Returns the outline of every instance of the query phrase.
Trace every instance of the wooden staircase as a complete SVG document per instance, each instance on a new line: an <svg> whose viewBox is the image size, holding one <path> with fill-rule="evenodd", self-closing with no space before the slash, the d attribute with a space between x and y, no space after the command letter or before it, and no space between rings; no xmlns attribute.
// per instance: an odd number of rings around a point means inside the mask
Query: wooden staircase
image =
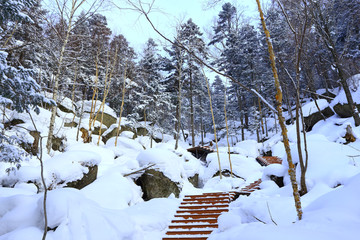
<svg viewBox="0 0 360 240"><path fill-rule="evenodd" d="M189 195L185 196L176 213L173 220L172 220L165 237L161 240L206 240L213 230L218 228L217 220L221 213L229 211L229 203L239 197L239 195L244 195L248 196L253 192L260 189L261 179L260 179L238 190L229 192L204 193L200 195ZM274 157L258 157L257 160L262 166L266 166L270 164L281 164L281 159Z"/></svg>
<svg viewBox="0 0 360 240"><path fill-rule="evenodd" d="M205 193L200 195L189 195L185 196L170 225L163 240L206 240L213 230L218 228L217 219L224 212L228 212L230 202L236 199L240 195L249 195L254 191L260 189L261 180L260 179L237 191L209 193Z"/></svg>
<svg viewBox="0 0 360 240"><path fill-rule="evenodd" d="M235 192L218 192L216 193L205 193L201 195L189 195L185 196L170 225L163 240L206 240L214 229L218 228L217 219L221 213L229 211L229 203L235 198L236 194Z"/></svg>

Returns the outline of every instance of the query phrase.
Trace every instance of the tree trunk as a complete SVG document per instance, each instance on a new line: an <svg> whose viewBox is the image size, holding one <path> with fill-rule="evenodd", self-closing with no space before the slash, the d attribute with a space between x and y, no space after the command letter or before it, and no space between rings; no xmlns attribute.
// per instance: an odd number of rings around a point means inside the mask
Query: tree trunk
<svg viewBox="0 0 360 240"><path fill-rule="evenodd" d="M349 106L352 111L352 116L355 122L355 126L360 126L360 120L359 111L354 103L348 84L347 84L345 71L335 45L335 44L331 38L331 33L328 26L328 23L322 14L321 10L317 3L314 3L314 1L310 0L310 2L312 5L312 14L314 19L319 20L315 22L317 23L316 27L327 46L334 60L334 64L337 70L338 75L340 79L341 84L343 87Z"/></svg>
<svg viewBox="0 0 360 240"><path fill-rule="evenodd" d="M192 71L190 68L189 79L190 87L189 85L190 91L190 119L191 131L192 143L192 147L195 147L195 138L194 121L194 114L193 97L193 86Z"/></svg>
<svg viewBox="0 0 360 240"><path fill-rule="evenodd" d="M302 210L300 196L298 190L298 186L296 181L296 177L295 166L293 163L290 148L289 142L287 134L287 131L282 112L282 93L278 77L275 60L275 56L271 40L269 31L267 29L263 13L261 9L260 0L256 0L258 7L258 9L264 32L265 32L271 63L271 67L273 72L275 82L275 86L277 91L275 99L277 103L278 116L280 125L282 130L283 141L286 152L289 168L288 172L290 177L291 183L293 189L293 193L295 205L297 211L298 219L301 220L302 218Z"/></svg>

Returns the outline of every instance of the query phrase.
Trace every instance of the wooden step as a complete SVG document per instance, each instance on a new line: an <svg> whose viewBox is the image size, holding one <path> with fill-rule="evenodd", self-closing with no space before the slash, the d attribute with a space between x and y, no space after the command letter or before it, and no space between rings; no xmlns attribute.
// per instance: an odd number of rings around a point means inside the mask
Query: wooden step
<svg viewBox="0 0 360 240"><path fill-rule="evenodd" d="M190 218L195 219L199 219L212 218L216 218L221 214L217 213L219 214L197 214L199 215L195 214L176 214L175 217L183 218L188 219Z"/></svg>
<svg viewBox="0 0 360 240"><path fill-rule="evenodd" d="M211 234L212 230L203 230L201 231L169 231L165 234L168 235L207 235Z"/></svg>
<svg viewBox="0 0 360 240"><path fill-rule="evenodd" d="M196 198L187 198L182 200L186 202L187 201L221 201L228 200L231 198L228 196L226 197L212 197Z"/></svg>
<svg viewBox="0 0 360 240"><path fill-rule="evenodd" d="M190 223L188 224L195 223L205 223L205 222L210 224L214 224L217 223L217 219L215 218L210 218L206 219L180 219L172 220L171 223L181 223L185 224Z"/></svg>
<svg viewBox="0 0 360 240"><path fill-rule="evenodd" d="M195 237L196 236L190 237L180 237L175 236L171 237L166 237L161 240L206 240L209 238L207 237L199 237L201 236Z"/></svg>
<svg viewBox="0 0 360 240"><path fill-rule="evenodd" d="M182 202L181 205L198 205L203 203L204 204L211 204L216 206L217 205L229 204L230 201L228 200L224 201L216 201L218 202L204 201L205 202L194 201Z"/></svg>
<svg viewBox="0 0 360 240"><path fill-rule="evenodd" d="M214 205L216 206L212 205L185 205L179 206L179 209L210 209L208 208L214 209L221 208L225 208L229 207L229 204L224 204L220 205Z"/></svg>
<svg viewBox="0 0 360 240"><path fill-rule="evenodd" d="M201 228L218 228L218 224L191 224L187 225L171 225L170 224L169 229L184 229Z"/></svg>
<svg viewBox="0 0 360 240"><path fill-rule="evenodd" d="M230 211L227 209L221 208L219 209L213 209L197 210L177 210L176 214L177 213L184 213L197 214L201 214L218 213L226 212Z"/></svg>
<svg viewBox="0 0 360 240"><path fill-rule="evenodd" d="M198 198L213 197L218 197L229 196L229 194L227 193L215 193L213 194L209 193L205 193L207 194L195 195L185 195L184 198Z"/></svg>

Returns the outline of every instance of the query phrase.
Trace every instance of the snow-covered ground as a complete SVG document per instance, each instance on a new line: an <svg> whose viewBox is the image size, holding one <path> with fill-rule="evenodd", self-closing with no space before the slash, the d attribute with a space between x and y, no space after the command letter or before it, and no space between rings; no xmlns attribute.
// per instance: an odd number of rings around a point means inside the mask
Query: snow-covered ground
<svg viewBox="0 0 360 240"><path fill-rule="evenodd" d="M65 153L53 152L49 155L45 151L45 141L43 142L45 175L47 185L52 187L47 199L48 231L47 240L113 240L117 239L154 240L162 238L181 200L184 195L215 191L225 191L244 186L262 177L261 189L248 196L242 196L232 203L229 212L220 216L218 229L211 234L209 240L254 239L358 239L360 234L360 149L360 127L355 127L352 119L342 119L335 116L317 123L307 135L307 142L309 161L307 173L307 184L309 192L302 197L303 220L297 220L287 168L285 152L279 134L273 134L269 140L260 144L253 140L240 142L231 147L231 160L234 173L243 178L213 177L219 168L217 153L213 153L208 156L206 165L202 164L186 151L188 144L181 140L179 149L174 150L175 141L169 138L163 143L154 143L150 149L150 138L143 135L132 140L132 134L124 132L119 138L116 148L114 138L97 146L97 136L93 137L94 143L84 144L76 140L76 128L59 128L65 118L73 119L72 114L58 114L55 133L66 138ZM40 164L38 159L34 157L23 164L18 171L8 176L4 170L9 166L0 161L0 181L5 187L0 187L0 240L39 240L42 236L44 223L43 212L43 193L31 182L40 183ZM134 174L124 178L126 174L153 164L168 177L182 186L179 200L172 195L167 198L155 199L145 202L142 198L142 189L134 183ZM83 189L64 188L57 180L72 180L80 177L88 171L84 165L98 164L99 168L97 180ZM282 165L262 167L254 160L262 151L270 151L284 160ZM40 115L33 115L38 131L46 137L49 114L47 110L42 109ZM231 169L225 141L221 139L219 153L222 169ZM289 125L288 130L294 163L298 162L295 127ZM352 126L357 141L344 146L345 129L348 124ZM19 114L7 111L7 115L13 118L22 118L25 122L22 127L34 130L29 117L25 114ZM280 188L267 177L272 174L283 175L285 186ZM195 188L187 179L198 173L203 188ZM17 129L27 139L33 139L26 131ZM298 180L301 168L297 167ZM11 188L4 185L16 184Z"/></svg>

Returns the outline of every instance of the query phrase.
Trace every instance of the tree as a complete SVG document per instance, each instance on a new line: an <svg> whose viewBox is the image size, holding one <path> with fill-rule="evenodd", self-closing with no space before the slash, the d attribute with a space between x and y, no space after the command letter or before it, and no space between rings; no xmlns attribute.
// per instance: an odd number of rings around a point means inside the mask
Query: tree
<svg viewBox="0 0 360 240"><path fill-rule="evenodd" d="M145 48L143 52L143 56L139 63L140 77L142 80L142 84L144 91L142 95L142 104L145 109L143 110L147 112L147 118L154 126L159 127L163 125L165 118L170 117L169 113L172 107L170 100L170 95L165 91L167 87L163 80L160 70L161 70L161 58L158 53L157 45L154 40L150 38L147 42ZM150 138L153 138L153 128L151 128Z"/></svg>
<svg viewBox="0 0 360 240"><path fill-rule="evenodd" d="M266 36L266 40L268 47L273 75L275 81L275 85L277 92L275 97L277 104L278 116L282 131L283 142L287 157L287 161L289 166L288 174L289 173L292 186L295 205L297 211L298 219L301 220L302 218L302 213L301 202L297 184L296 179L295 165L293 164L287 132L286 126L284 120L282 113L282 93L278 76L277 72L274 52L272 44L270 37L270 34L266 26L263 13L261 7L260 2L261 1L257 0L258 9L263 28L264 32Z"/></svg>
<svg viewBox="0 0 360 240"><path fill-rule="evenodd" d="M201 72L199 67L199 63L191 54L185 53L184 58L184 65L183 69L185 85L189 87L186 89L189 101L190 115L190 126L191 130L192 146L195 146L195 121L194 123L195 115L195 108L196 108L194 100L194 89L198 87L198 84L196 84L196 79L201 79ZM190 18L188 21L180 26L180 28L177 40L191 52L196 55L205 58L206 52L205 44L202 38L202 34L198 26Z"/></svg>
<svg viewBox="0 0 360 240"><path fill-rule="evenodd" d="M309 0L310 11L315 28L325 46L328 50L332 57L333 62L333 66L335 67L342 86L344 90L349 106L352 111L352 116L354 119L356 127L360 125L360 120L359 111L354 103L347 81L348 74L345 65L344 57L348 48L344 47L346 41L340 39L345 39L341 33L339 35L339 29L343 28L334 28L334 26L330 24L330 20L327 13L332 4L332 1L317 1ZM358 1L354 1L355 5L358 6ZM338 44L335 43L338 41Z"/></svg>
<svg viewBox="0 0 360 240"><path fill-rule="evenodd" d="M224 97L225 87L223 82L219 76L215 76L215 78L211 86L212 94L212 100L214 112L215 122L219 124L225 123L224 122L224 113L223 109L224 105Z"/></svg>

